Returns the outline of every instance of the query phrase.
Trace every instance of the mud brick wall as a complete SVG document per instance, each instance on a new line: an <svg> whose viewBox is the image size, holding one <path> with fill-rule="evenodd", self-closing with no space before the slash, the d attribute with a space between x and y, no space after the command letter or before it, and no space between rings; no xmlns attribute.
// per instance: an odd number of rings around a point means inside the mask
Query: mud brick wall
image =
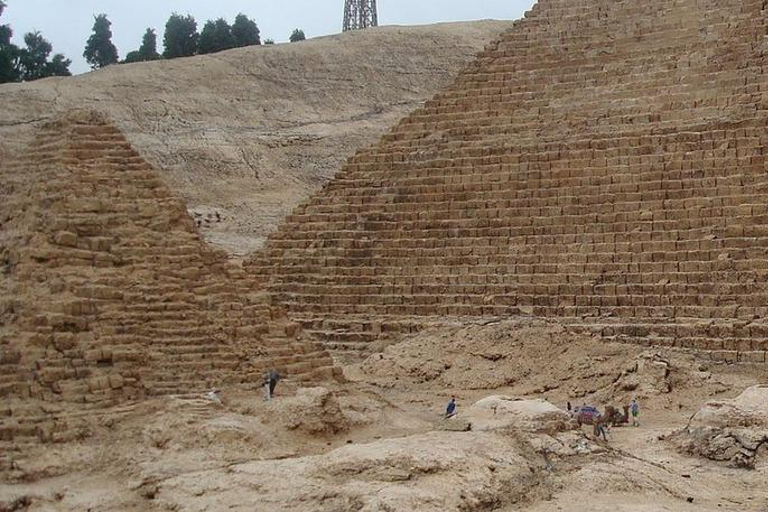
<svg viewBox="0 0 768 512"><path fill-rule="evenodd" d="M257 282L202 241L183 204L161 181L154 169L133 150L122 134L98 115L77 111L58 121L45 126L23 159L2 163L0 262L2 266L0 314L0 396L4 404L0 412L0 439L5 429L17 433L20 424L34 431L36 418L56 409L38 403L80 404L86 409L112 405L123 400L157 394L198 392L209 387L259 382L266 370L275 366L296 379L316 380L335 376L336 371L326 350L318 344L299 340L296 327L277 310L268 306Z"/></svg>
<svg viewBox="0 0 768 512"><path fill-rule="evenodd" d="M375 146L359 152L324 189L289 216L261 254L249 261L248 272L268 279L272 299L309 324L321 318L343 318L529 314L561 318L575 326L630 341L744 353L744 358L765 360L768 307L768 149L767 12L763 0L544 0L482 54L451 86L399 123Z"/></svg>

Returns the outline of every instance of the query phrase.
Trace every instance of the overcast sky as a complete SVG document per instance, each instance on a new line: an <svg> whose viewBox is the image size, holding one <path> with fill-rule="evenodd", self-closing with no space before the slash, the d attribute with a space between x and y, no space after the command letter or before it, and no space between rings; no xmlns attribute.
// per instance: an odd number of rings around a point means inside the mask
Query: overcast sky
<svg viewBox="0 0 768 512"><path fill-rule="evenodd" d="M112 23L113 39L122 59L127 52L138 49L145 28L154 28L158 35L158 49L162 53L162 37L165 23L172 12L194 15L200 30L206 20L223 17L231 23L240 11L255 20L260 29L262 38L270 38L278 42L285 42L294 28L302 28L308 38L337 33L341 29L344 0L94 0L5 0L8 5L0 24L10 24L14 32L14 42L22 46L24 33L37 30L54 45L54 52L63 53L73 61L72 72L78 73L90 70L82 57L85 43L91 32L94 14L106 13ZM517 19L534 4L534 0L378 0L379 25L407 25L485 19Z"/></svg>

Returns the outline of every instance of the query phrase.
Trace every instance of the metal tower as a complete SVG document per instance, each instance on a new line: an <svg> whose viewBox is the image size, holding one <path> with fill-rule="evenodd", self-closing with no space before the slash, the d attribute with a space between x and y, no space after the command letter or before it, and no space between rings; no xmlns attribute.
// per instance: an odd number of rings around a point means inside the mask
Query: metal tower
<svg viewBox="0 0 768 512"><path fill-rule="evenodd" d="M378 26L376 0L345 0L343 27L343 31L360 29Z"/></svg>

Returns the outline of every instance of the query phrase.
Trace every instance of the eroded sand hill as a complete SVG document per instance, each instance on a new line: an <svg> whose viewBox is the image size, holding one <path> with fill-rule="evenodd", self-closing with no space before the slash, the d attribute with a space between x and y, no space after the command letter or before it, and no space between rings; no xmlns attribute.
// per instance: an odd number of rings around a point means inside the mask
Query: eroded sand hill
<svg viewBox="0 0 768 512"><path fill-rule="evenodd" d="M32 130L41 123L71 108L86 108L107 114L140 153L162 171L167 184L185 198L208 241L231 252L244 254L261 245L264 238L293 207L319 188L359 148L371 143L397 120L450 83L471 58L512 23L499 20L411 27L386 27L309 40L301 43L247 48L184 59L117 66L75 77L0 86L0 161L23 146Z"/></svg>

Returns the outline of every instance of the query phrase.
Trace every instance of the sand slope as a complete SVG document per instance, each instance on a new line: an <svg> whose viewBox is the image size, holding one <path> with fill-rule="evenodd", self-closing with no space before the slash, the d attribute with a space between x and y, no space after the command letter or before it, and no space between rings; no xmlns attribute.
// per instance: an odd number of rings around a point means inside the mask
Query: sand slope
<svg viewBox="0 0 768 512"><path fill-rule="evenodd" d="M399 118L449 84L474 55L512 23L498 20L413 27L386 27L309 40L301 43L239 49L214 54L170 61L116 66L76 77L0 86L0 163L12 151L20 149L36 124L70 108L87 108L107 113L142 155L163 171L166 182L187 200L209 241L234 253L245 253L261 245L263 239L289 211L334 174L342 161L362 146L371 143Z"/></svg>

